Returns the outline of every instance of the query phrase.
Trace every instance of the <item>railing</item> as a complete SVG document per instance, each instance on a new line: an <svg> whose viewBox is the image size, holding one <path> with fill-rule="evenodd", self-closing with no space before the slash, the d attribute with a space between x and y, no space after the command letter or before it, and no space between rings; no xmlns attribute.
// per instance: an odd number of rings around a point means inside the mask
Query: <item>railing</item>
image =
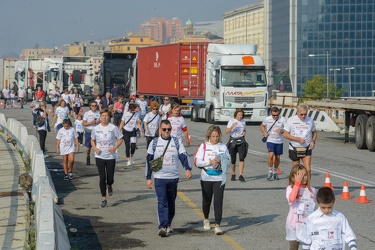
<svg viewBox="0 0 375 250"><path fill-rule="evenodd" d="M48 169L45 164L43 152L41 150L37 138L33 135L29 135L25 126L17 120L12 118L6 119L4 114L0 113L0 126L8 136L15 140L15 145L18 150L22 150L22 155L24 159L30 159L31 167L30 174L33 178L32 193L32 199L35 203L35 212L36 244L36 249L70 249L70 245L66 229L61 210L56 204L58 199L54 185Z"/></svg>

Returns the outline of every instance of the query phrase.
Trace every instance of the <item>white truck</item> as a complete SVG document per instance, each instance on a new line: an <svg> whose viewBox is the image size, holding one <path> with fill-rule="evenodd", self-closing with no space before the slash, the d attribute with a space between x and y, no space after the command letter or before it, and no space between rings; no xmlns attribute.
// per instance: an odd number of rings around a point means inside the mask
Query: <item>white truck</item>
<svg viewBox="0 0 375 250"><path fill-rule="evenodd" d="M4 89L6 87L10 87L11 89L14 81L15 83L15 62L18 60L14 58L0 58L0 91Z"/></svg>
<svg viewBox="0 0 375 250"><path fill-rule="evenodd" d="M263 121L267 115L268 101L268 94L264 61L261 57L256 55L256 45L250 44L208 44L205 72L205 103L194 105L191 112L191 120L196 121L203 119L209 123L222 122L228 121L232 119L237 108L243 109L245 114L245 121L258 123Z"/></svg>

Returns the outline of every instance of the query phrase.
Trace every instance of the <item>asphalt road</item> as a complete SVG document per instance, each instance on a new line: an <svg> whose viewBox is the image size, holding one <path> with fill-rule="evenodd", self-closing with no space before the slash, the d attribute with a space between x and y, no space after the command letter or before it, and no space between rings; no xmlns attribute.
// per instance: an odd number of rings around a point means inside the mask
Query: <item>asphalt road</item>
<svg viewBox="0 0 375 250"><path fill-rule="evenodd" d="M261 141L260 125L248 125L247 140L250 144L249 153L246 159L244 175L246 182L230 181L230 172L227 173L228 180L225 191L222 227L225 233L221 236L216 236L213 231L203 231L202 223L200 182L198 169L193 169L193 178L187 181L182 170L179 186L179 192L177 200L176 216L173 223L174 233L166 238L160 238L157 233L156 198L154 191L147 189L144 174L144 165L146 153L144 139L139 140L139 149L135 154L135 165L126 167L124 144L119 149L120 157L117 161L113 196L108 198L108 207L103 209L99 208L101 197L99 189L97 171L95 165L85 166L85 147L77 153L74 171L75 177L73 181L63 181L62 160L54 151L56 132L50 132L47 137L47 151L51 156L45 160L51 172L60 200L59 205L63 212L71 244L72 249L237 249L288 249L288 243L285 239L285 221L289 210L285 195L291 163L287 155L287 143L285 143L281 164L282 173L279 181L267 181L267 158L265 145ZM330 173L336 196L341 195L343 182L348 180L350 192L354 200L336 200L335 208L345 214L356 235L359 249L375 249L373 218L375 208L374 203L360 204L353 202L358 198L361 184L365 185L368 199L375 200L374 159L375 153L364 150L358 150L353 142L347 144L343 143L344 136L337 133L318 132L316 148L313 152L312 173L312 185L318 188L324 184L326 172ZM193 123L187 118L188 127L194 141L188 150L191 158L203 139L208 123ZM14 117L26 125L30 132L34 132L31 123L31 111L27 108L22 110L3 110L7 118ZM224 132L226 124L219 124ZM229 138L224 134L223 142ZM92 162L94 162L94 157L92 152Z"/></svg>

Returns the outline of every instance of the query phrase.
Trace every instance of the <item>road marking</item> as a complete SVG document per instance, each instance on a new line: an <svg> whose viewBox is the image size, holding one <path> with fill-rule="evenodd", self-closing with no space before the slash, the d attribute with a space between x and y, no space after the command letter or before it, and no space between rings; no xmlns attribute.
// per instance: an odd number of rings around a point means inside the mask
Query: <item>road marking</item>
<svg viewBox="0 0 375 250"><path fill-rule="evenodd" d="M189 199L185 194L180 191L178 191L177 195L187 204L191 207L194 212L202 219L202 221L204 220L204 216L200 208L198 208L196 204ZM226 234L224 234L219 237L222 239L235 250L242 250L243 248L233 239L228 235Z"/></svg>

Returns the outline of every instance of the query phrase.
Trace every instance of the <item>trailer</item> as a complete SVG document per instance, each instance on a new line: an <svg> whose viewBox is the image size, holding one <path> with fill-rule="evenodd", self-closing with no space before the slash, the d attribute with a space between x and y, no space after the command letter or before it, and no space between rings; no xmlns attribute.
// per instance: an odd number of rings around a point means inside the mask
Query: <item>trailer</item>
<svg viewBox="0 0 375 250"><path fill-rule="evenodd" d="M15 62L18 60L14 58L0 58L0 90L2 90L6 87L12 87L12 85L15 81Z"/></svg>
<svg viewBox="0 0 375 250"><path fill-rule="evenodd" d="M320 109L332 110L333 109L340 110L344 110L345 132L345 137L344 141L345 143L349 142L349 130L350 126L354 127L355 131L355 139L356 145L358 149L367 149L372 152L375 151L375 99L359 99L351 98L349 99L332 100L318 101L305 101L309 106L314 107Z"/></svg>

